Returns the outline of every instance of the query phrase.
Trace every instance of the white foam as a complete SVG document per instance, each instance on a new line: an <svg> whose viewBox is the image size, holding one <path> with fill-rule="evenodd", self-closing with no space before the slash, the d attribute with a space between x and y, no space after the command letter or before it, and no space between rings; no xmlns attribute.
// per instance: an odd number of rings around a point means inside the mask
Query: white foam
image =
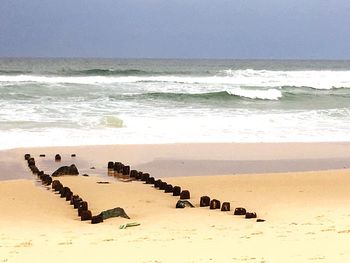
<svg viewBox="0 0 350 263"><path fill-rule="evenodd" d="M316 110L310 111L289 111L285 112L277 111L230 110L224 113L220 111L213 111L209 109L194 110L184 109L162 111L139 115L122 114L118 119L123 119L123 126L119 128L110 128L94 122L84 128L68 128L48 127L29 130L25 129L0 130L0 148L4 149L8 148L38 146L83 145L93 144L97 145L112 144L157 143L198 142L277 142L330 141L350 141L350 122L347 110L340 111L337 109L333 111ZM325 119L325 114L339 116Z"/></svg>
<svg viewBox="0 0 350 263"><path fill-rule="evenodd" d="M253 99L272 100L277 100L282 97L282 93L281 91L276 89L261 90L253 89L255 90L247 89L237 88L227 92L231 93L230 94L242 97Z"/></svg>
<svg viewBox="0 0 350 263"><path fill-rule="evenodd" d="M77 84L102 84L125 83L150 82L158 82L192 84L221 84L230 85L236 87L277 87L286 86L311 87L317 89L327 89L345 87L350 88L350 81L349 77L350 71L322 71L318 70L312 71L279 71L257 70L248 69L246 70L227 70L221 71L215 76L119 76L76 76L72 77L50 76L20 75L16 76L8 75L0 75L0 81L5 83L12 82L16 83L21 82L33 82L53 84L62 84L66 83Z"/></svg>
<svg viewBox="0 0 350 263"><path fill-rule="evenodd" d="M222 75L234 78L237 84L243 84L249 86L261 86L270 87L285 86L308 87L319 89L328 89L345 87L350 88L350 81L349 77L350 71L342 71L320 70L296 71L279 71L257 70L250 69L244 70L234 70L228 69L218 73Z"/></svg>

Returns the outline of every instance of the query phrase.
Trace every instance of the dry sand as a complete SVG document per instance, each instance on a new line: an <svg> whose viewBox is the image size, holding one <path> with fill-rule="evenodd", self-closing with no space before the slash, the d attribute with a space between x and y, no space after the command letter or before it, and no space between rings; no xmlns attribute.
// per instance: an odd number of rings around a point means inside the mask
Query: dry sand
<svg viewBox="0 0 350 263"><path fill-rule="evenodd" d="M349 203L350 169L309 172L276 173L202 176L198 171L198 176L169 177L173 174L180 175L178 161L200 161L204 164L197 169L206 175L205 161L226 161L225 165L231 165L230 161L269 161L273 164L286 160L317 160L331 162L335 159L346 159L350 157L349 143L327 144L299 144L243 145L224 144L206 145L188 145L109 146L21 149L3 152L1 160L7 163L6 173L13 171L25 179L0 181L0 262L71 262L78 260L82 262L108 261L113 262L349 262L350 258L350 212ZM89 207L94 214L113 207L123 207L131 219L114 218L97 225L79 221L76 210L49 189L38 184L25 166L23 155L26 151L34 155L39 167L49 172L62 164L74 162L92 176L66 176L59 179L89 202ZM177 160L169 166L177 172L167 171L162 178L191 192L191 201L197 208L174 209L177 198L140 182L124 183L106 175L99 177L91 174L105 174L107 160L121 161L136 166L156 164L156 160ZM231 203L231 208L242 206L257 213L258 217L267 220L261 223L225 212L199 207L199 198L204 195ZM120 230L118 225L137 221L140 226ZM59 151L64 158L61 164L54 163L51 158ZM39 153L48 154L45 158L38 158ZM96 184L101 181L110 181L110 184ZM74 159L69 156L73 152L78 155ZM5 179L4 168L0 174Z"/></svg>

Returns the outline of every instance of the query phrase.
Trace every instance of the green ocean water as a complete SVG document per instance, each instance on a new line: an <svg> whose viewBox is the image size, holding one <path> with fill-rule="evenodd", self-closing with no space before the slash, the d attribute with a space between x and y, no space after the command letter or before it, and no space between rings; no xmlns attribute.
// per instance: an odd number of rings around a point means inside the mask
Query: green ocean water
<svg viewBox="0 0 350 263"><path fill-rule="evenodd" d="M2 58L0 62L0 148L10 148L22 146L94 144L187 142L196 141L207 142L322 141L340 141L349 140L350 109L350 61L290 61L268 60L161 60L141 59L137 60L119 59L54 59Z"/></svg>

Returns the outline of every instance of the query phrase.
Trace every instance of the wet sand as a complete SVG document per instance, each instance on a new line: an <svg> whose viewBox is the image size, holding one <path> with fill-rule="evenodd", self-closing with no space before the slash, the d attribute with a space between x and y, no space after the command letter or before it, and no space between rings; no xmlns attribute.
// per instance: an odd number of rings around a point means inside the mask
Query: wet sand
<svg viewBox="0 0 350 263"><path fill-rule="evenodd" d="M62 165L76 164L83 173L106 174L107 161L120 161L140 170L148 172L157 177L189 176L254 173L289 172L346 169L350 167L350 143L346 142L330 143L246 143L178 144L142 145L119 145L97 146L62 147L31 148L0 151L1 176L0 180L5 179L28 178L27 168L24 163L19 162L27 152L35 156L42 169L51 171L60 165L53 161L56 153L60 153L62 157ZM46 154L46 158L40 158L39 154ZM76 154L78 158L71 158L72 153ZM89 168L95 167L94 172Z"/></svg>

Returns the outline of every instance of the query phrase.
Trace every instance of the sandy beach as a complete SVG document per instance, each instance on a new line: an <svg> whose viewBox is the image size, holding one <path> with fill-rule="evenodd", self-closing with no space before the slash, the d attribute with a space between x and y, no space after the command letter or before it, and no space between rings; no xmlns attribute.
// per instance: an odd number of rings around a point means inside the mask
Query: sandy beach
<svg viewBox="0 0 350 263"><path fill-rule="evenodd" d="M347 244L350 240L350 216L348 187L350 183L350 143L333 143L226 144L121 145L15 149L0 152L0 210L0 262L57 262L78 260L82 262L110 261L127 262L347 262L350 257L350 251ZM23 156L26 152L34 156L39 168L50 174L61 165L76 164L81 174L85 173L90 176L63 176L58 179L89 202L89 210L95 215L106 209L122 206L131 219L116 217L96 225L80 221L76 210L49 188L41 185L27 167ZM144 172L190 191L191 195L190 201L196 208L174 209L178 198L139 181L125 183L107 175L107 161L120 161ZM223 212L199 206L200 197L205 195L231 204L231 211ZM267 221L262 222L233 215L234 207L243 207ZM120 225L137 221L139 226L119 230ZM54 162L55 153L60 153L63 160L59 163ZM100 180L110 184L97 184ZM73 152L77 157L70 157Z"/></svg>

